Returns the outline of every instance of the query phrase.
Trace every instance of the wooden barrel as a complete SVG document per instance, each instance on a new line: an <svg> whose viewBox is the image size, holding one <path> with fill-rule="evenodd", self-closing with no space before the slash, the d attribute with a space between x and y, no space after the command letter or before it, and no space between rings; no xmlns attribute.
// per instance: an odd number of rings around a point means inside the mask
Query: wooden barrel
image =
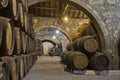
<svg viewBox="0 0 120 80"><path fill-rule="evenodd" d="M72 51L73 49L72 44L74 43L70 42L72 43L68 43L66 47L66 48L68 51Z"/></svg>
<svg viewBox="0 0 120 80"><path fill-rule="evenodd" d="M71 52L65 51L63 52L62 52L60 56L61 56L61 62L65 64L66 61L65 60L66 55L70 53Z"/></svg>
<svg viewBox="0 0 120 80"><path fill-rule="evenodd" d="M81 51L85 53L87 52L91 53L96 51L98 47L98 43L97 42L94 38L95 37L89 36L84 36L84 37L77 39L73 45L77 46L77 50Z"/></svg>
<svg viewBox="0 0 120 80"><path fill-rule="evenodd" d="M20 3L22 3L24 10L24 12L28 12L28 0L19 0Z"/></svg>
<svg viewBox="0 0 120 80"><path fill-rule="evenodd" d="M27 49L27 37L28 37L25 32L21 31L21 37L22 41L21 39L22 43L22 53L25 54Z"/></svg>
<svg viewBox="0 0 120 80"><path fill-rule="evenodd" d="M4 56L6 57L1 57L0 59L6 64L8 71L7 73L9 73L10 77L9 79L12 80L18 80L18 76L16 62L16 58L14 57L10 57Z"/></svg>
<svg viewBox="0 0 120 80"><path fill-rule="evenodd" d="M33 23L34 25L33 20L33 15L29 14L28 15L29 28L29 34L31 38L32 36L33 31L34 32L32 29L33 29Z"/></svg>
<svg viewBox="0 0 120 80"><path fill-rule="evenodd" d="M0 73L1 77L0 75L0 80L8 80L7 77L6 67L5 63L1 62L0 63Z"/></svg>
<svg viewBox="0 0 120 80"><path fill-rule="evenodd" d="M27 35L26 39L27 37L26 48L26 54L29 54L30 53L30 49L28 48L30 48L30 44L29 37L27 34L26 37Z"/></svg>
<svg viewBox="0 0 120 80"><path fill-rule="evenodd" d="M26 32L28 32L28 20L27 13L24 12L24 27Z"/></svg>
<svg viewBox="0 0 120 80"><path fill-rule="evenodd" d="M32 58L30 54L29 53L29 57L30 69L32 68Z"/></svg>
<svg viewBox="0 0 120 80"><path fill-rule="evenodd" d="M86 30L89 26L89 24L85 23L81 23L77 30L77 33L81 33L80 34Z"/></svg>
<svg viewBox="0 0 120 80"><path fill-rule="evenodd" d="M0 8L4 8L7 7L8 3L8 0L0 0Z"/></svg>
<svg viewBox="0 0 120 80"><path fill-rule="evenodd" d="M74 41L78 38L80 33L76 32L76 33L72 35L72 41Z"/></svg>
<svg viewBox="0 0 120 80"><path fill-rule="evenodd" d="M37 55L38 53L40 57L43 53L42 54L43 48L42 41L38 39L36 41L36 47ZM50 55L52 55L51 53Z"/></svg>
<svg viewBox="0 0 120 80"><path fill-rule="evenodd" d="M64 62L63 60L64 64L66 64L67 65L69 61L69 59L68 59L70 54L74 53L72 52L74 51L70 51L64 55L64 60L63 58Z"/></svg>
<svg viewBox="0 0 120 80"><path fill-rule="evenodd" d="M37 59L37 53L33 53L31 54L32 60L32 65L34 65Z"/></svg>
<svg viewBox="0 0 120 80"><path fill-rule="evenodd" d="M6 55L12 55L13 50L14 46L14 31L12 27L13 26L11 20L7 18L1 17L0 18L0 22L2 29L2 36L1 49L0 47L1 55L0 53L1 56Z"/></svg>
<svg viewBox="0 0 120 80"><path fill-rule="evenodd" d="M27 72L27 62L26 55L23 55L23 59L24 69L24 76L26 76Z"/></svg>
<svg viewBox="0 0 120 80"><path fill-rule="evenodd" d="M84 53L80 52L76 51L78 52L72 52L68 55L67 55L65 60L68 61L66 63L70 68L75 69L81 69L79 70L84 69L87 67L88 63L88 59L86 55Z"/></svg>
<svg viewBox="0 0 120 80"><path fill-rule="evenodd" d="M2 35L2 26L0 26L0 47L1 47ZM1 24L1 19L0 22Z"/></svg>
<svg viewBox="0 0 120 80"><path fill-rule="evenodd" d="M8 0L8 6L6 8L0 9L0 15L8 18L13 18L11 19L17 20L18 18L19 11L18 6L18 0Z"/></svg>
<svg viewBox="0 0 120 80"><path fill-rule="evenodd" d="M30 57L29 53L26 57L27 67L27 72L29 72L30 68L30 63L31 65L30 59L29 55Z"/></svg>
<svg viewBox="0 0 120 80"><path fill-rule="evenodd" d="M23 57L21 55L20 64L20 80L23 80L24 74L24 64Z"/></svg>
<svg viewBox="0 0 120 80"><path fill-rule="evenodd" d="M23 7L21 3L17 4L19 5L19 13L18 22L23 28L24 24L24 16Z"/></svg>
<svg viewBox="0 0 120 80"><path fill-rule="evenodd" d="M31 36L34 40L35 38L35 33L33 28L32 26L31 32Z"/></svg>
<svg viewBox="0 0 120 80"><path fill-rule="evenodd" d="M22 78L20 76L20 70L21 66L20 68L21 61L21 57L19 56L14 56L16 59L16 67L18 78L18 79Z"/></svg>
<svg viewBox="0 0 120 80"><path fill-rule="evenodd" d="M29 44L28 42L29 46L29 52L34 52L35 50L34 51L35 46L34 41L33 39L29 37Z"/></svg>
<svg viewBox="0 0 120 80"><path fill-rule="evenodd" d="M78 42L77 44L78 40L77 38L72 44L73 49L74 51L78 51L78 45L77 47Z"/></svg>
<svg viewBox="0 0 120 80"><path fill-rule="evenodd" d="M32 14L28 14L28 16L29 24L32 25L34 24L33 19L34 16Z"/></svg>
<svg viewBox="0 0 120 80"><path fill-rule="evenodd" d="M20 29L16 27L14 27L15 35L15 42L14 49L13 53L16 54L20 54L21 52L21 36Z"/></svg>
<svg viewBox="0 0 120 80"><path fill-rule="evenodd" d="M91 69L98 70L107 70L110 63L108 57L105 55L99 52L95 52L97 53L90 59L89 65Z"/></svg>
<svg viewBox="0 0 120 80"><path fill-rule="evenodd" d="M66 51L62 52L60 56L61 57L61 61L63 64L64 55L69 51Z"/></svg>

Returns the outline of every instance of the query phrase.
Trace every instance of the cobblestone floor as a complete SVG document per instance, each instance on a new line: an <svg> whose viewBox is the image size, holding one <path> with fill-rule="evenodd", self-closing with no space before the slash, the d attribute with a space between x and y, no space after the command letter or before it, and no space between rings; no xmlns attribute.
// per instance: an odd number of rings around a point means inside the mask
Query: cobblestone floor
<svg viewBox="0 0 120 80"><path fill-rule="evenodd" d="M58 57L53 57L45 56L41 56L43 57L38 57L38 59L36 63L28 74L24 79L25 80L120 80L120 71L115 71L111 72L114 74L105 76L94 75L92 72L87 72L90 74L88 75L76 75L66 71L64 71L64 64L63 66L60 62L60 58Z"/></svg>

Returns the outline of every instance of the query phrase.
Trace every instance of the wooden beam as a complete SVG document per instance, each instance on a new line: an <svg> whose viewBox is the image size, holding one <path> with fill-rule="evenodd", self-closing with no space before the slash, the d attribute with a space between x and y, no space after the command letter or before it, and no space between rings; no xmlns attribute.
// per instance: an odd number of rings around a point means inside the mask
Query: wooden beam
<svg viewBox="0 0 120 80"><path fill-rule="evenodd" d="M61 22L62 17L64 16L69 6L69 0L64 0L64 2L61 2L65 4L64 8L61 10L60 17L58 20L58 23Z"/></svg>
<svg viewBox="0 0 120 80"><path fill-rule="evenodd" d="M77 17L79 17L80 13L80 12L79 10Z"/></svg>
<svg viewBox="0 0 120 80"><path fill-rule="evenodd" d="M51 6L50 1L50 0L49 1L49 8ZM49 10L49 18L50 16L50 11L52 10Z"/></svg>
<svg viewBox="0 0 120 80"><path fill-rule="evenodd" d="M72 17L76 16L75 15L75 11L73 11Z"/></svg>

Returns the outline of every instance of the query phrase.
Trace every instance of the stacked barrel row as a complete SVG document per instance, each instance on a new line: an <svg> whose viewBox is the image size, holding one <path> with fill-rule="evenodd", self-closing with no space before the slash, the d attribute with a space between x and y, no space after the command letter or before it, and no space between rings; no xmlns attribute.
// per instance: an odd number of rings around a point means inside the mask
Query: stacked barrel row
<svg viewBox="0 0 120 80"><path fill-rule="evenodd" d="M0 80L22 80L32 67L36 61L37 59L37 55L35 47L36 40L35 42L35 36L33 26L32 15L28 14L28 0L1 0L0 3L0 69L1 67L0 74Z"/></svg>
<svg viewBox="0 0 120 80"><path fill-rule="evenodd" d="M98 51L97 50L98 45L96 40L95 40L93 36L84 36L82 37L77 39L73 42L69 43L66 48L67 48L68 51L67 52L63 52L61 56L62 62L68 66L69 67L73 69L86 69L100 70L104 70L108 69L109 64L109 60L106 55ZM77 67L72 67L72 66L76 66ZM78 67L79 65L79 68Z"/></svg>

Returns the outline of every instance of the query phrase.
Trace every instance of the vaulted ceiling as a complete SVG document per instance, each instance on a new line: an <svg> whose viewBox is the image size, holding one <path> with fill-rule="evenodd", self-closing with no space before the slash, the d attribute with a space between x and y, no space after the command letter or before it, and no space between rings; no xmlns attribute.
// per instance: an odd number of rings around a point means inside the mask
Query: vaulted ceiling
<svg viewBox="0 0 120 80"><path fill-rule="evenodd" d="M50 1L42 2L38 3L33 5L29 7L29 13L33 14L35 17L61 17L59 18L66 16L70 18L78 18L87 19L88 18L84 12L83 12L77 8L69 4L69 0L48 0Z"/></svg>

